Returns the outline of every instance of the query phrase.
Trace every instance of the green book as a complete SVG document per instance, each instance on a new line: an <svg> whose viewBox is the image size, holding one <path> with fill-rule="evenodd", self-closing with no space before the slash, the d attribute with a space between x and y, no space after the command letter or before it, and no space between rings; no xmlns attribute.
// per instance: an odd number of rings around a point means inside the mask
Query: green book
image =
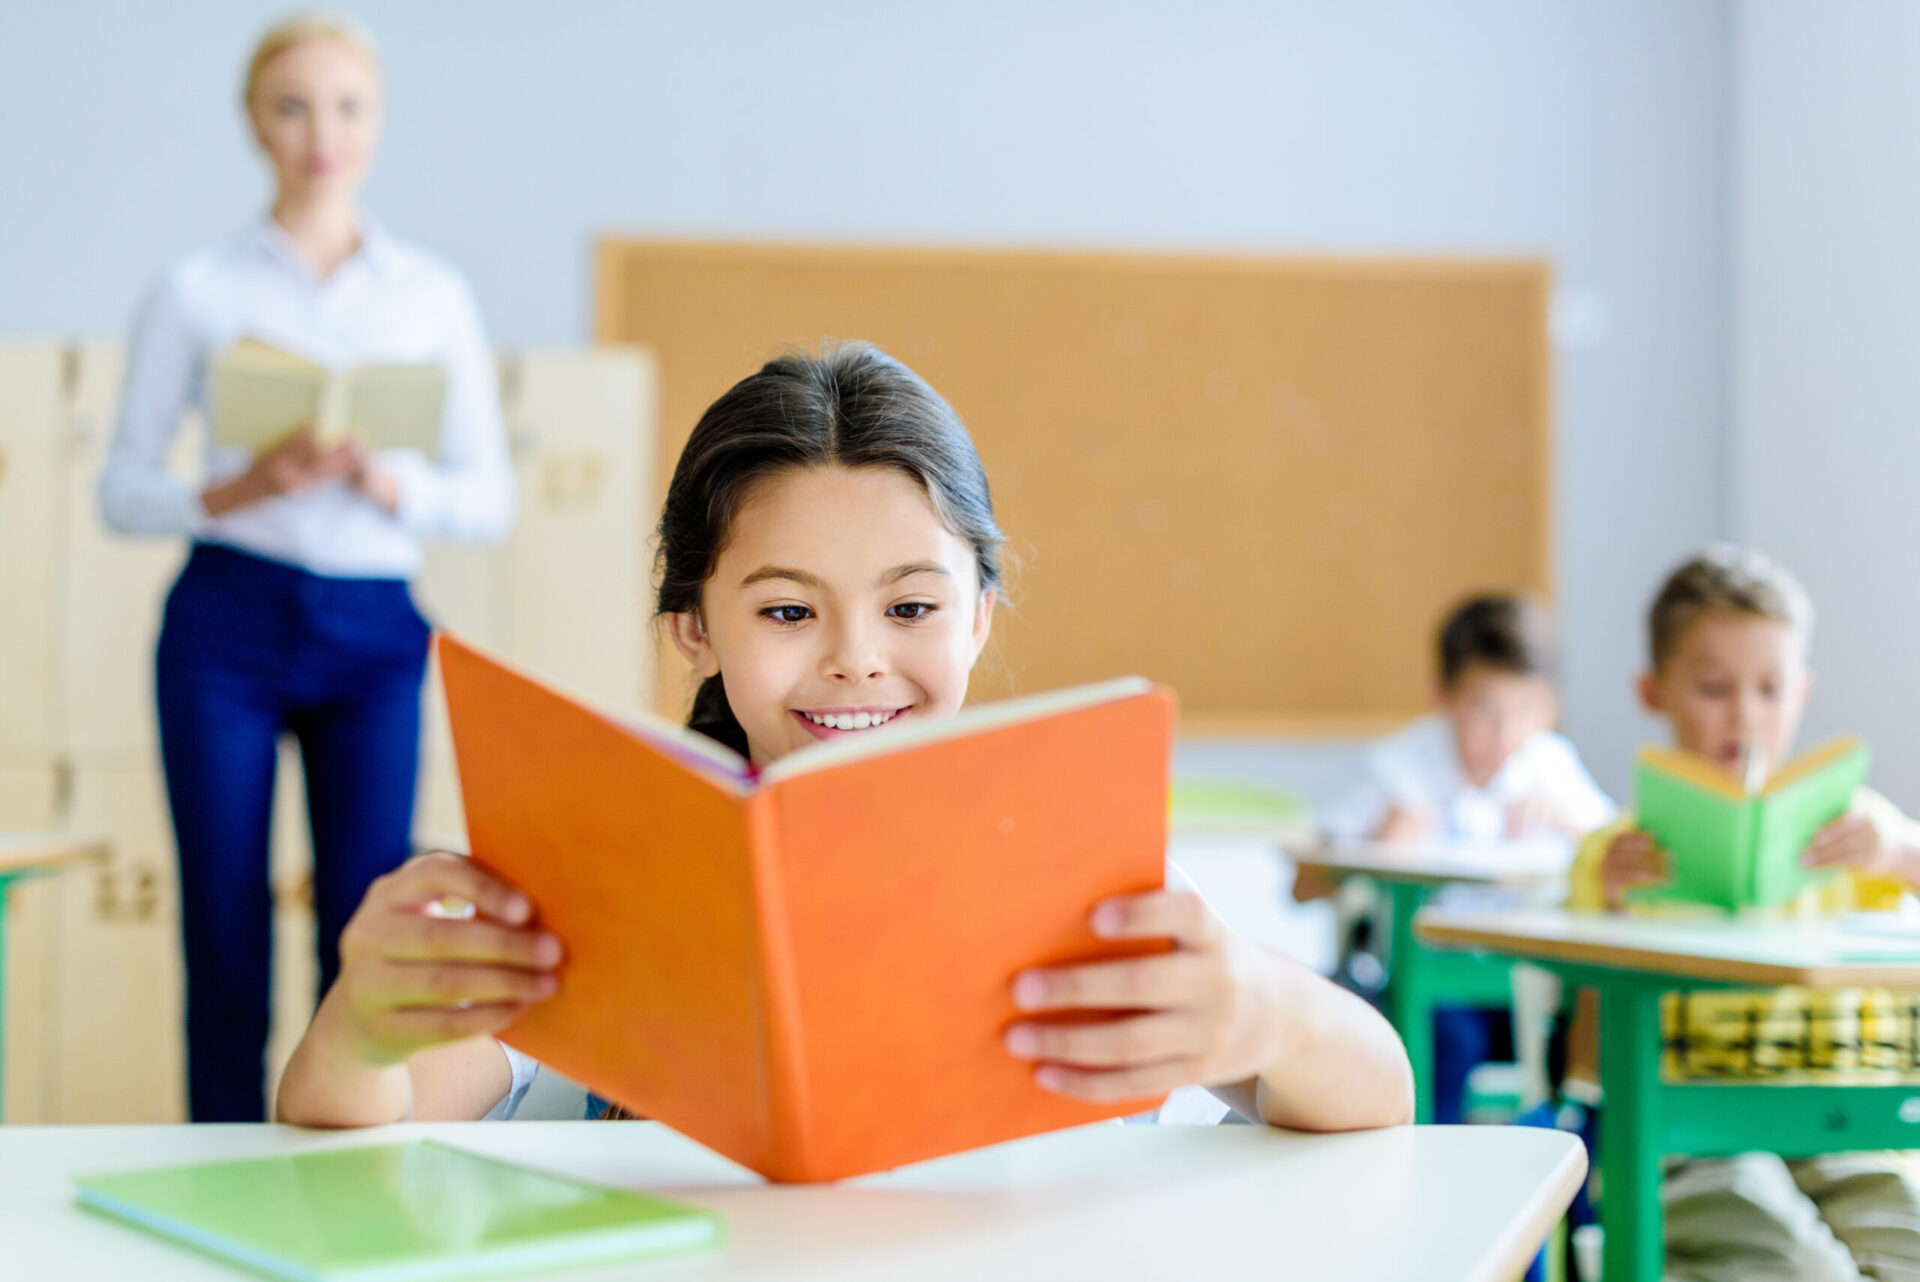
<svg viewBox="0 0 1920 1282"><path fill-rule="evenodd" d="M708 1245L723 1237L722 1217L650 1195L600 1187L423 1141L194 1164L77 1178L81 1205L271 1278L398 1282L536 1272Z"/></svg>
<svg viewBox="0 0 1920 1282"><path fill-rule="evenodd" d="M1673 749L1649 748L1641 751L1635 780L1638 823L1671 858L1673 877L1670 883L1628 891L1631 901L1684 901L1733 910L1782 904L1809 887L1839 877L1840 869L1808 870L1800 858L1816 834L1827 824L1846 813L1856 790L1864 783L1870 759L1870 749L1856 737L1840 737L1795 758L1753 793L1711 761Z"/></svg>

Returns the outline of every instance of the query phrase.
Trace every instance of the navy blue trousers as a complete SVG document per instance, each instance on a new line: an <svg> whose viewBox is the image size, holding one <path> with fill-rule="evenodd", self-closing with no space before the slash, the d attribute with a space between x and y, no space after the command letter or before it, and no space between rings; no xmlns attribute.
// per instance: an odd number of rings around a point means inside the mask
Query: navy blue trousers
<svg viewBox="0 0 1920 1282"><path fill-rule="evenodd" d="M291 733L302 755L312 837L320 993L338 972L338 937L371 882L407 858L417 783L422 689L430 632L402 580L332 578L214 544L198 544L168 598L156 658L157 697L163 761L178 850L185 964L189 1105L193 1121L258 1121L266 1118L264 1054L270 1022L273 908L269 876L270 825L278 741Z"/></svg>

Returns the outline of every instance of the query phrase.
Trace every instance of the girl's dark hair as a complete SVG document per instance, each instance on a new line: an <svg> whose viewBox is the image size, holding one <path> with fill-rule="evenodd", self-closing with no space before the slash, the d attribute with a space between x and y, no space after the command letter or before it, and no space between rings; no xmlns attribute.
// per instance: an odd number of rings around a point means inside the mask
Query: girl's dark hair
<svg viewBox="0 0 1920 1282"><path fill-rule="evenodd" d="M657 614L692 612L700 608L703 588L729 538L734 517L756 486L783 471L820 467L886 467L903 472L921 485L946 528L973 547L981 590L1001 587L1000 530L995 522L987 478L972 441L952 408L917 374L868 343L853 342L828 346L818 355L799 351L776 358L726 392L702 415L680 457L668 491L657 534ZM704 679L696 694L688 724L746 755L746 736L726 699L722 675Z"/></svg>

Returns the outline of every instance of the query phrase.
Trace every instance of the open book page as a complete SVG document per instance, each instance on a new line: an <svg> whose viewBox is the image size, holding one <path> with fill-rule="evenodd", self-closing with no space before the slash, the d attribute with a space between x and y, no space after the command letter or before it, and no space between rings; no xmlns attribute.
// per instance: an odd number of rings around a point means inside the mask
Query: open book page
<svg viewBox="0 0 1920 1282"><path fill-rule="evenodd" d="M370 444L380 449L413 449L430 455L436 451L441 430L447 381L445 371L435 365L388 365L363 366L342 376L345 388L340 429L358 434Z"/></svg>
<svg viewBox="0 0 1920 1282"><path fill-rule="evenodd" d="M218 443L260 451L273 445L301 427L311 425L321 441L331 441L353 431L375 448L436 450L442 423L447 381L444 369L430 364L380 364L337 373L270 344L247 337L217 356L209 372L213 434Z"/></svg>

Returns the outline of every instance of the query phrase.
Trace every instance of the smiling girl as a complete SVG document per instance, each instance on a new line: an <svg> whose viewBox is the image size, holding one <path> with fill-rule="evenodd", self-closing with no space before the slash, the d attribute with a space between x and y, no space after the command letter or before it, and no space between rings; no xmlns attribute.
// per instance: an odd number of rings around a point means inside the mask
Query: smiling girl
<svg viewBox="0 0 1920 1282"><path fill-rule="evenodd" d="M967 433L946 403L912 372L869 345L778 358L731 389L703 415L678 463L660 524L658 605L670 638L703 677L689 724L764 765L825 738L872 733L959 710L1001 594L1000 541L984 472ZM1106 939L1170 939L1172 950L1123 960L1030 969L1013 978L1014 1003L1027 1012L1083 1011L1084 1022L1016 1022L1004 1036L1008 1054L1032 1063L1043 1088L1095 1102L1176 1093L1162 1113L1215 1120L1230 1108L1253 1120L1320 1131L1390 1125L1407 1119L1411 1096L1408 1062L1395 1034L1372 1008L1300 965L1232 934L1189 889L1108 899L1093 910L1092 929ZM343 969L286 1072L278 1103L283 1120L325 1127L510 1115L537 1067L490 1036L554 990L562 943L531 926L535 909L525 896L463 859L435 853L378 881L343 937ZM474 916L449 921L426 910L447 895L474 903Z"/></svg>

